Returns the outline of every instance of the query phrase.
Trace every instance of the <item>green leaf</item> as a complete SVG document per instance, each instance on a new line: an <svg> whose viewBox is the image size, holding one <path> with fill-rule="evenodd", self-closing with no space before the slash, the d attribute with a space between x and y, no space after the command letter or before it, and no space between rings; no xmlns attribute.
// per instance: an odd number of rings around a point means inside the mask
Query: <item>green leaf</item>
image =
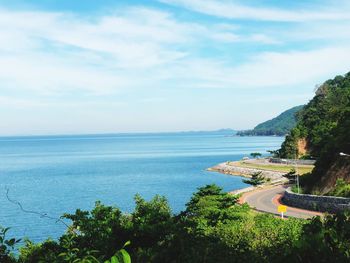
<svg viewBox="0 0 350 263"><path fill-rule="evenodd" d="M121 249L120 252L122 256L123 262L124 263L131 263L131 259L129 254L125 249Z"/></svg>
<svg viewBox="0 0 350 263"><path fill-rule="evenodd" d="M130 240L126 242L123 247L124 248L132 243L131 242Z"/></svg>
<svg viewBox="0 0 350 263"><path fill-rule="evenodd" d="M121 263L116 256L113 256L110 261L112 263Z"/></svg>

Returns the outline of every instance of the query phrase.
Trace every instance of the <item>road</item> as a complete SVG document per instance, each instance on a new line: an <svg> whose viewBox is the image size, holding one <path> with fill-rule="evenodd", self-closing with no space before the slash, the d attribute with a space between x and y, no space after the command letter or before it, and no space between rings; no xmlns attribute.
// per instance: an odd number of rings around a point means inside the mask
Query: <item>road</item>
<svg viewBox="0 0 350 263"><path fill-rule="evenodd" d="M278 186L274 186L257 190L243 194L240 200L241 203L248 203L250 206L259 211L264 212L280 215L277 211L277 207L281 204L280 198L281 198L285 190L284 186L280 185ZM287 211L284 215L287 217L293 217L306 219L318 215L322 215L321 213L287 206Z"/></svg>

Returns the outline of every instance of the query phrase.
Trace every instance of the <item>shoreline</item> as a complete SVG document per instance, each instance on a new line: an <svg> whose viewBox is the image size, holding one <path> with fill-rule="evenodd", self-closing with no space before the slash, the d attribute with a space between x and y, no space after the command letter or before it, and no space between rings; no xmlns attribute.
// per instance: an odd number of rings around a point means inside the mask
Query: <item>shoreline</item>
<svg viewBox="0 0 350 263"><path fill-rule="evenodd" d="M228 193L233 194L241 194L252 191L264 188L268 186L275 185L280 185L288 182L289 180L282 176L287 173L282 172L253 168L242 167L234 164L236 162L223 162L225 163L220 163L212 167L205 169L208 171L213 172L217 172L222 174L226 174L234 176L238 176L242 177L249 178L255 173L261 172L264 177L270 181L258 186L249 186L231 191Z"/></svg>

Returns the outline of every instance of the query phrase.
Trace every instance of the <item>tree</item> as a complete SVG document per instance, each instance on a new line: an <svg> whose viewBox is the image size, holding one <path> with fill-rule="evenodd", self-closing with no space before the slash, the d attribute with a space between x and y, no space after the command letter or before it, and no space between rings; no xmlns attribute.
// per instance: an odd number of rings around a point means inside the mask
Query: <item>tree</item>
<svg viewBox="0 0 350 263"><path fill-rule="evenodd" d="M289 172L283 175L283 177L287 178L288 179L292 182L295 180L296 176L296 172L295 168L292 168Z"/></svg>
<svg viewBox="0 0 350 263"><path fill-rule="evenodd" d="M349 140L350 132L350 72L343 76L338 76L333 79L327 81L318 88L314 97L297 115L297 125L286 138L281 147L280 152L282 158L293 158L300 157L299 146L301 141L306 143L306 155L312 156L316 160L315 167L305 185L303 185L307 193L318 192L325 195L331 187L335 187L336 178L342 178L349 182L347 175L350 170L350 161L339 156L339 152L350 152L350 146Z"/></svg>
<svg viewBox="0 0 350 263"><path fill-rule="evenodd" d="M258 158L262 156L262 154L258 152L254 152L249 155L252 156L254 158Z"/></svg>
<svg viewBox="0 0 350 263"><path fill-rule="evenodd" d="M250 179L246 180L247 179L241 180L245 183L255 186L259 185L265 182L266 180L264 176L262 176L262 172L258 172L254 173Z"/></svg>
<svg viewBox="0 0 350 263"><path fill-rule="evenodd" d="M277 158L281 157L280 156L280 150L268 150L266 151L272 155L272 157Z"/></svg>
<svg viewBox="0 0 350 263"><path fill-rule="evenodd" d="M350 216L349 212L346 212L333 215L327 215L322 219L319 217L312 218L310 223L304 225L301 238L297 244L296 256L304 262L350 262Z"/></svg>
<svg viewBox="0 0 350 263"><path fill-rule="evenodd" d="M150 262L155 263L171 262L194 263L214 263L218 262L227 263L242 262L251 263L260 262L264 263L275 262L350 262L350 214L346 213L308 220L294 219L283 220L272 215L252 212L248 204L238 205L237 201L238 197L227 193L215 185L207 185L192 196L184 211L176 215L172 214L165 198L159 196L147 201L137 195L135 199L137 208L130 214L121 214L119 209L98 203L92 211L83 211L79 210L74 214L65 216L72 220L72 226L67 229L67 233L56 241L49 240L39 243L26 242L25 247L20 249L18 257L10 255L15 241L11 239L5 238L6 230L0 228L0 263L35 263L39 262L66 263L132 263ZM126 231L133 241L124 243ZM109 251L111 247L115 247L114 252Z"/></svg>
<svg viewBox="0 0 350 263"><path fill-rule="evenodd" d="M8 233L9 228L2 228L0 225L0 262L3 263L10 263L15 262L12 252L14 249L15 245L19 242L20 242L20 239L10 238L12 239L7 239L6 236L7 231Z"/></svg>

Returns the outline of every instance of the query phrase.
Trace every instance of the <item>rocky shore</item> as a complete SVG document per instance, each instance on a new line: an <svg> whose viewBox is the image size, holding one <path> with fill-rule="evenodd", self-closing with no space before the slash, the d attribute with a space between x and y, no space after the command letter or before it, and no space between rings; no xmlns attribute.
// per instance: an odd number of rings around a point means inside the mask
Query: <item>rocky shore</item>
<svg viewBox="0 0 350 263"><path fill-rule="evenodd" d="M280 184L288 182L288 179L282 176L286 173L282 172L274 171L252 168L241 167L237 165L236 166L234 162L224 162L226 163L221 163L212 167L207 169L209 171L220 172L218 173L228 174L236 176L241 176L249 178L255 173L259 172L269 181L265 184L271 185L272 184ZM248 187L234 192L238 192L240 193L248 191L255 189L254 187Z"/></svg>

